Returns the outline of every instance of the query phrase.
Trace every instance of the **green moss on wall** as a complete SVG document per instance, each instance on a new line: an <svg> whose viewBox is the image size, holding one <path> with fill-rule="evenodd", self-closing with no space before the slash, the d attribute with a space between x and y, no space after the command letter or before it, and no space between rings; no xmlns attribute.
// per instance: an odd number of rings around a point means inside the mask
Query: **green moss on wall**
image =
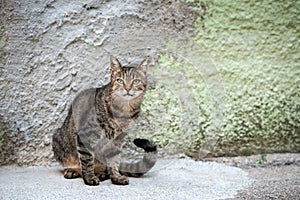
<svg viewBox="0 0 300 200"><path fill-rule="evenodd" d="M299 114L300 102L300 17L300 1L244 1L240 2L224 1L207 1L207 19L198 22L196 42L204 48L210 54L216 65L220 69L228 97L229 108L226 114L225 126L219 144L218 153L231 155L264 152L283 152L287 151L294 152L300 152L300 118Z"/></svg>
<svg viewBox="0 0 300 200"><path fill-rule="evenodd" d="M209 57L218 73L205 76L195 70L195 63L182 58L185 52L194 51L192 48L179 51L179 56L164 52L161 56L159 63L152 72L158 81L155 89L148 90L143 109L148 122L153 128L149 133L152 138L162 146L175 150L196 153L207 141L208 135L214 135L218 141L211 144L215 147L210 151L215 155L241 155L265 152L300 152L300 16L300 1L217 1L212 0L208 1L190 1L201 14L196 26L196 36L190 40L206 52L198 55L199 64L208 68L213 66L203 62L203 57ZM217 106L212 98L216 87L210 87L206 81L219 74L221 83L226 95L226 111L220 111L224 116L221 126L222 130L209 128L216 117L214 107Z"/></svg>

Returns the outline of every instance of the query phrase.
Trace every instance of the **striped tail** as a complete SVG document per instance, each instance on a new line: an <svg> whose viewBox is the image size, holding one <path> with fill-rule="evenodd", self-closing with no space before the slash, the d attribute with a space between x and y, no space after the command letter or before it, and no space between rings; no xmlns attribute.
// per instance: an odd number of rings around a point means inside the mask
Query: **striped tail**
<svg viewBox="0 0 300 200"><path fill-rule="evenodd" d="M137 177L141 176L147 172L155 165L157 158L157 148L155 144L150 141L146 139L136 139L135 138L134 143L137 147L144 149L145 153L142 160L132 163L121 163L119 169L120 173L123 175L133 177Z"/></svg>

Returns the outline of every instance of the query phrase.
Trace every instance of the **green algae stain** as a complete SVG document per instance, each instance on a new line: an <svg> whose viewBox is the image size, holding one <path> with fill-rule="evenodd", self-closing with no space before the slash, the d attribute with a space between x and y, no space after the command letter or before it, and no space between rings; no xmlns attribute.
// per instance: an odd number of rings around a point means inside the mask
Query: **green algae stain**
<svg viewBox="0 0 300 200"><path fill-rule="evenodd" d="M185 45L175 54L169 50L162 52L159 62L150 72L156 80L156 88L149 89L145 98L143 109L144 116L150 128L140 129L141 134L146 134L162 147L167 149L171 152L183 152L197 157L196 153L206 148L207 152L216 155L247 155L255 153L278 152L300 152L300 16L300 1L213 1L189 1L200 14L195 30L195 37L189 41L199 47L196 51L191 45ZM171 50L175 44L170 44ZM197 63L202 66L197 68ZM198 52L199 48L204 52Z"/></svg>
<svg viewBox="0 0 300 200"><path fill-rule="evenodd" d="M207 18L197 23L197 34L195 41L207 51L221 71L223 83L228 97L229 108L226 114L226 122L224 126L223 135L219 142L219 148L215 151L219 154L236 155L249 151L253 153L266 152L300 152L300 117L299 113L300 93L300 17L300 1L241 1L237 2L229 1L206 1L208 9Z"/></svg>

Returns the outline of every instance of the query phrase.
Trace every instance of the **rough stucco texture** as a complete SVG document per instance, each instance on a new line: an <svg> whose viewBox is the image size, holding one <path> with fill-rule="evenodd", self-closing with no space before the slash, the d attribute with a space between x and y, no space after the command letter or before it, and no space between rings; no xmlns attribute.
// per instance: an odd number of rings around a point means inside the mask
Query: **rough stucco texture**
<svg viewBox="0 0 300 200"><path fill-rule="evenodd" d="M109 55L112 54L119 58L125 64L138 64L147 54L153 58L152 65L158 57L160 49L165 48L168 37L185 38L192 34L195 17L190 16L193 12L187 7L177 1L123 1L119 0L105 1L65 1L61 0L43 1L9 1L1 0L1 38L0 42L1 48L1 111L0 116L2 141L1 164L13 163L24 164L44 164L52 160L51 139L53 133L61 124L67 112L69 106L76 93L86 88L101 86L109 81Z"/></svg>
<svg viewBox="0 0 300 200"><path fill-rule="evenodd" d="M300 152L300 33L300 1L269 1L245 1L241 2L221 1L207 1L209 7L207 20L199 23L199 27L205 27L205 31L199 32L196 39L199 45L203 46L210 55L221 73L228 100L228 108L223 132L216 152L227 155L245 154L271 152L285 152L289 151Z"/></svg>
<svg viewBox="0 0 300 200"><path fill-rule="evenodd" d="M154 73L159 80L156 88L147 93L144 108L147 120L155 129L144 130L157 142L165 148L175 152L182 151L194 157L202 158L208 155L227 155L231 156L273 152L300 152L300 17L300 1L212 1L191 1L200 15L195 30L196 36L190 39L190 44L181 44L179 49L169 45L170 50L161 56L159 67L153 68ZM163 120L156 120L159 115Z"/></svg>
<svg viewBox="0 0 300 200"><path fill-rule="evenodd" d="M146 135L170 152L184 152L195 157L202 157L210 153L214 155L234 155L270 152L300 152L299 90L300 64L300 24L299 1L213 1L198 1L188 0L191 4L175 1L122 1L118 0L104 1L71 1L54 0L46 2L1 1L1 93L0 118L1 126L0 135L1 149L1 163L36 164L46 164L52 160L51 137L56 128L61 125L70 104L76 93L86 88L101 86L109 80L108 59L110 54L117 56L125 64L136 64L146 55L150 55L153 59L150 71L152 76L143 107L143 116L136 135ZM194 5L192 9L186 5Z"/></svg>

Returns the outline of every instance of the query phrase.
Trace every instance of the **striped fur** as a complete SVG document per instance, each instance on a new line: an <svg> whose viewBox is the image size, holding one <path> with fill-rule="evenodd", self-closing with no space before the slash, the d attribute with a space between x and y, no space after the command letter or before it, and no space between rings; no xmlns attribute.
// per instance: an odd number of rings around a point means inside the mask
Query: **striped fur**
<svg viewBox="0 0 300 200"><path fill-rule="evenodd" d="M147 172L152 168L156 161L157 153L156 145L149 141L144 139L138 139L134 140L135 145L145 150L145 154L142 160L134 163L120 163L120 155L123 143L128 133L134 125L140 113L140 107L142 102L146 87L147 59L143 60L141 64L137 67L123 67L116 58L111 57L111 82L101 88L89 89L82 92L76 97L62 126L53 136L53 149L55 157L65 168L64 178L73 178L82 177L86 185L98 185L100 181L110 178L113 184L126 185L129 183L127 176L140 176Z"/></svg>

